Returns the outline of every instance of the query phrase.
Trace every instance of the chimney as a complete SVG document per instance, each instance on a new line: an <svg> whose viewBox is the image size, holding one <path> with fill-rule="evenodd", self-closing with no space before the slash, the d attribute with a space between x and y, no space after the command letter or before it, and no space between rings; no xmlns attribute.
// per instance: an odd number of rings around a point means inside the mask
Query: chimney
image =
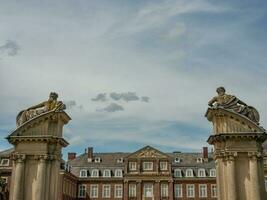
<svg viewBox="0 0 267 200"><path fill-rule="evenodd" d="M93 147L88 147L87 153L88 161L88 162L92 162L93 160Z"/></svg>
<svg viewBox="0 0 267 200"><path fill-rule="evenodd" d="M74 160L76 157L76 153L72 152L68 153L68 162L70 160Z"/></svg>
<svg viewBox="0 0 267 200"><path fill-rule="evenodd" d="M203 147L203 157L204 161L208 161L208 147Z"/></svg>

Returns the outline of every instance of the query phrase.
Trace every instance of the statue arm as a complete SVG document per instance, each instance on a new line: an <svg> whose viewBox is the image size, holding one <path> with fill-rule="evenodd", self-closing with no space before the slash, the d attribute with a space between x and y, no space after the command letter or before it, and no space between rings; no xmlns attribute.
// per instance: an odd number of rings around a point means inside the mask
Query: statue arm
<svg viewBox="0 0 267 200"><path fill-rule="evenodd" d="M38 104L27 109L27 110L34 109L38 108L43 107L45 106L45 102L41 102L43 103Z"/></svg>
<svg viewBox="0 0 267 200"><path fill-rule="evenodd" d="M242 101L239 99L238 98L238 103L242 105L247 106L247 104Z"/></svg>
<svg viewBox="0 0 267 200"><path fill-rule="evenodd" d="M217 101L217 97L213 97L208 103L209 106L213 106L213 103Z"/></svg>

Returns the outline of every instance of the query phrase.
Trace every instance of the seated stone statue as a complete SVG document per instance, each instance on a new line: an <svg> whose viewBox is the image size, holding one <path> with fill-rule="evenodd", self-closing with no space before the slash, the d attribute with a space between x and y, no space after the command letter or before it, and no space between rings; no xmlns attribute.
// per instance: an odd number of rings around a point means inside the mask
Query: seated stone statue
<svg viewBox="0 0 267 200"><path fill-rule="evenodd" d="M41 114L54 110L63 110L67 107L60 101L57 101L58 95L57 93L51 92L48 100L41 103L37 105L31 107L26 110L21 111L17 116L16 120L17 124L17 126L19 126L29 120Z"/></svg>
<svg viewBox="0 0 267 200"><path fill-rule="evenodd" d="M220 87L216 90L218 94L219 95L214 97L209 101L208 105L215 108L223 108L240 114L245 116L258 124L259 122L260 117L258 112L254 107L246 105L244 102L232 95L227 94L225 93L225 89L224 87Z"/></svg>

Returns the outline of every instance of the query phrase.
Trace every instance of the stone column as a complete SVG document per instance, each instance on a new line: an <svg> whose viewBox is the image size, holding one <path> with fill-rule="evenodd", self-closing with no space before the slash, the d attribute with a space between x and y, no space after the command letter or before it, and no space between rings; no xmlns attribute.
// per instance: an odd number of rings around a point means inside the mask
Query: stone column
<svg viewBox="0 0 267 200"><path fill-rule="evenodd" d="M124 181L124 191L123 198L124 200L128 200L129 187L127 186L129 185L128 181Z"/></svg>
<svg viewBox="0 0 267 200"><path fill-rule="evenodd" d="M44 192L45 186L44 188L45 183L46 169L46 162L47 156L39 156L39 160L37 172L37 178L35 192L34 194L35 200L43 200L44 198Z"/></svg>
<svg viewBox="0 0 267 200"><path fill-rule="evenodd" d="M173 200L174 199L173 196L173 180L170 180L168 186L168 192L169 200Z"/></svg>
<svg viewBox="0 0 267 200"><path fill-rule="evenodd" d="M217 195L217 200L221 200L221 189L222 187L220 183L221 182L220 177L220 172L221 168L220 166L221 162L221 158L220 157L216 157L218 158L215 158L216 174L216 179Z"/></svg>
<svg viewBox="0 0 267 200"><path fill-rule="evenodd" d="M160 200L160 182L161 181L157 180L155 182L155 187L153 193L154 191L154 199L156 200Z"/></svg>
<svg viewBox="0 0 267 200"><path fill-rule="evenodd" d="M251 195L251 199L256 200L261 200L260 193L259 182L258 165L258 159L256 154L249 154L249 161L250 175Z"/></svg>
<svg viewBox="0 0 267 200"><path fill-rule="evenodd" d="M237 199L237 195L235 179L235 161L234 156L230 155L229 157L228 155L227 164L227 179L228 183L227 187L228 193L228 199L231 200L235 200Z"/></svg>
<svg viewBox="0 0 267 200"><path fill-rule="evenodd" d="M23 187L24 171L24 165L25 155L15 155L15 176L14 180L15 180L14 184L14 188L12 200L23 200L23 190L22 185Z"/></svg>
<svg viewBox="0 0 267 200"><path fill-rule="evenodd" d="M137 198L135 199L140 200L142 199L142 189L141 180L138 180L137 183Z"/></svg>

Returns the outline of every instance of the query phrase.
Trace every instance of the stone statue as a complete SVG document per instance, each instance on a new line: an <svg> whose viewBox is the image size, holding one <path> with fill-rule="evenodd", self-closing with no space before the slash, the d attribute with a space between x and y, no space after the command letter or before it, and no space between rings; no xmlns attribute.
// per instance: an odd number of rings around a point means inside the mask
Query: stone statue
<svg viewBox="0 0 267 200"><path fill-rule="evenodd" d="M258 124L259 124L260 117L258 112L254 107L246 105L244 102L232 95L227 94L225 93L225 89L224 87L220 87L216 90L218 94L219 95L214 97L209 101L208 105L215 108L222 108L233 111L240 114L245 116L254 122Z"/></svg>
<svg viewBox="0 0 267 200"><path fill-rule="evenodd" d="M17 124L17 126L19 126L31 119L41 114L54 110L63 110L67 107L60 101L57 101L58 95L57 93L53 92L51 92L48 100L36 105L31 107L26 110L21 111L17 116L16 120Z"/></svg>

